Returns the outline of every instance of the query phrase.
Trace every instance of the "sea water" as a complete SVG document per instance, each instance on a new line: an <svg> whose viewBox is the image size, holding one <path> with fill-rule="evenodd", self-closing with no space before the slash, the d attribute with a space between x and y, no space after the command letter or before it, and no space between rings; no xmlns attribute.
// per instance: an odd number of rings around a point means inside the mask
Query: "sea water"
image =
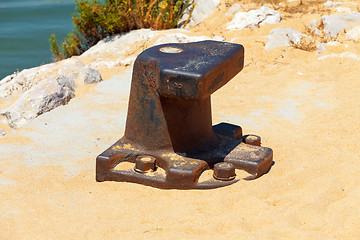
<svg viewBox="0 0 360 240"><path fill-rule="evenodd" d="M14 72L52 62L52 55L48 40L51 34L55 34L59 45L67 34L73 30L72 15L75 11L75 4L73 0L0 0L0 81L6 76Z"/></svg>

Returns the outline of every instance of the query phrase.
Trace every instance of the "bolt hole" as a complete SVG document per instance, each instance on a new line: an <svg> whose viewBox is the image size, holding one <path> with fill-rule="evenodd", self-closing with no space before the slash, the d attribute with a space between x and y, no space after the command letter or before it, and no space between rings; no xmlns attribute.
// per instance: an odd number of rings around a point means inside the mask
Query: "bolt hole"
<svg viewBox="0 0 360 240"><path fill-rule="evenodd" d="M184 50L183 49L176 47L163 47L159 49L161 52L168 53L180 53Z"/></svg>

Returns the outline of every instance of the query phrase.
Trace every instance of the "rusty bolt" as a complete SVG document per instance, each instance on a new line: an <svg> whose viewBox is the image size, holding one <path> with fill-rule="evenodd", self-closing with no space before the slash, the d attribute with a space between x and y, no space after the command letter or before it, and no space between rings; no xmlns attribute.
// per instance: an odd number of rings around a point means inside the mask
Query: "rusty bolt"
<svg viewBox="0 0 360 240"><path fill-rule="evenodd" d="M233 164L225 162L221 162L214 165L214 173L213 177L218 180L228 181L233 180L236 176L235 172L235 168L233 165Z"/></svg>
<svg viewBox="0 0 360 240"><path fill-rule="evenodd" d="M154 171L156 170L156 166L155 164L156 160L155 157L149 156L139 156L136 158L135 165L135 171L141 173L146 173L150 171Z"/></svg>
<svg viewBox="0 0 360 240"><path fill-rule="evenodd" d="M256 135L249 134L249 135L244 136L244 143L256 146L261 146L261 137Z"/></svg>

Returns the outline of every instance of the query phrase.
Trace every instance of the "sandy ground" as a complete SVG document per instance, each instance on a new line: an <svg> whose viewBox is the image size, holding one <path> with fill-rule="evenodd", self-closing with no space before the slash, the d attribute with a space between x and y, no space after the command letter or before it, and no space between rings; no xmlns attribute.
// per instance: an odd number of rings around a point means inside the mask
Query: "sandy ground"
<svg viewBox="0 0 360 240"><path fill-rule="evenodd" d="M360 239L360 189L359 185L360 165L360 112L359 101L360 97L359 62L348 58L334 58L318 61L319 57L333 53L352 52L360 56L359 43L343 40L340 46L327 49L324 53L318 54L289 47L281 47L265 53L264 48L268 34L274 27L292 27L302 31L309 21L325 14L321 9L310 14L291 14L276 25L266 25L261 28L229 32L224 31L224 25L229 19L222 17L226 11L224 2L205 22L191 29L199 35L222 35L229 41L243 44L246 50L245 69L230 82L212 96L213 123L228 122L242 126L244 133L254 133L262 136L262 145L273 148L275 163L268 174L251 181L242 180L228 187L211 190L161 190L136 184L108 182L99 183L95 181L95 157L122 136L125 124L131 69L105 72L108 79L97 85L81 89L69 105L60 107L35 119L30 123L0 139L0 239ZM244 6L250 9L254 4Z"/></svg>

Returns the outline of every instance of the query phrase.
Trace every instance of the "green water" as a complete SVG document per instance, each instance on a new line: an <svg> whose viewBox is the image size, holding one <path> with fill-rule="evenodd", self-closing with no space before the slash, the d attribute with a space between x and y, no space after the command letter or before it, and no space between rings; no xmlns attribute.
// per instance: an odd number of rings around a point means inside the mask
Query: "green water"
<svg viewBox="0 0 360 240"><path fill-rule="evenodd" d="M67 33L73 29L71 17L75 9L75 3L71 0L0 0L0 80L6 76L15 72L15 71L38 66L42 64L51 62L52 57L49 48L48 39L52 33L56 34L58 42L63 40Z"/></svg>

